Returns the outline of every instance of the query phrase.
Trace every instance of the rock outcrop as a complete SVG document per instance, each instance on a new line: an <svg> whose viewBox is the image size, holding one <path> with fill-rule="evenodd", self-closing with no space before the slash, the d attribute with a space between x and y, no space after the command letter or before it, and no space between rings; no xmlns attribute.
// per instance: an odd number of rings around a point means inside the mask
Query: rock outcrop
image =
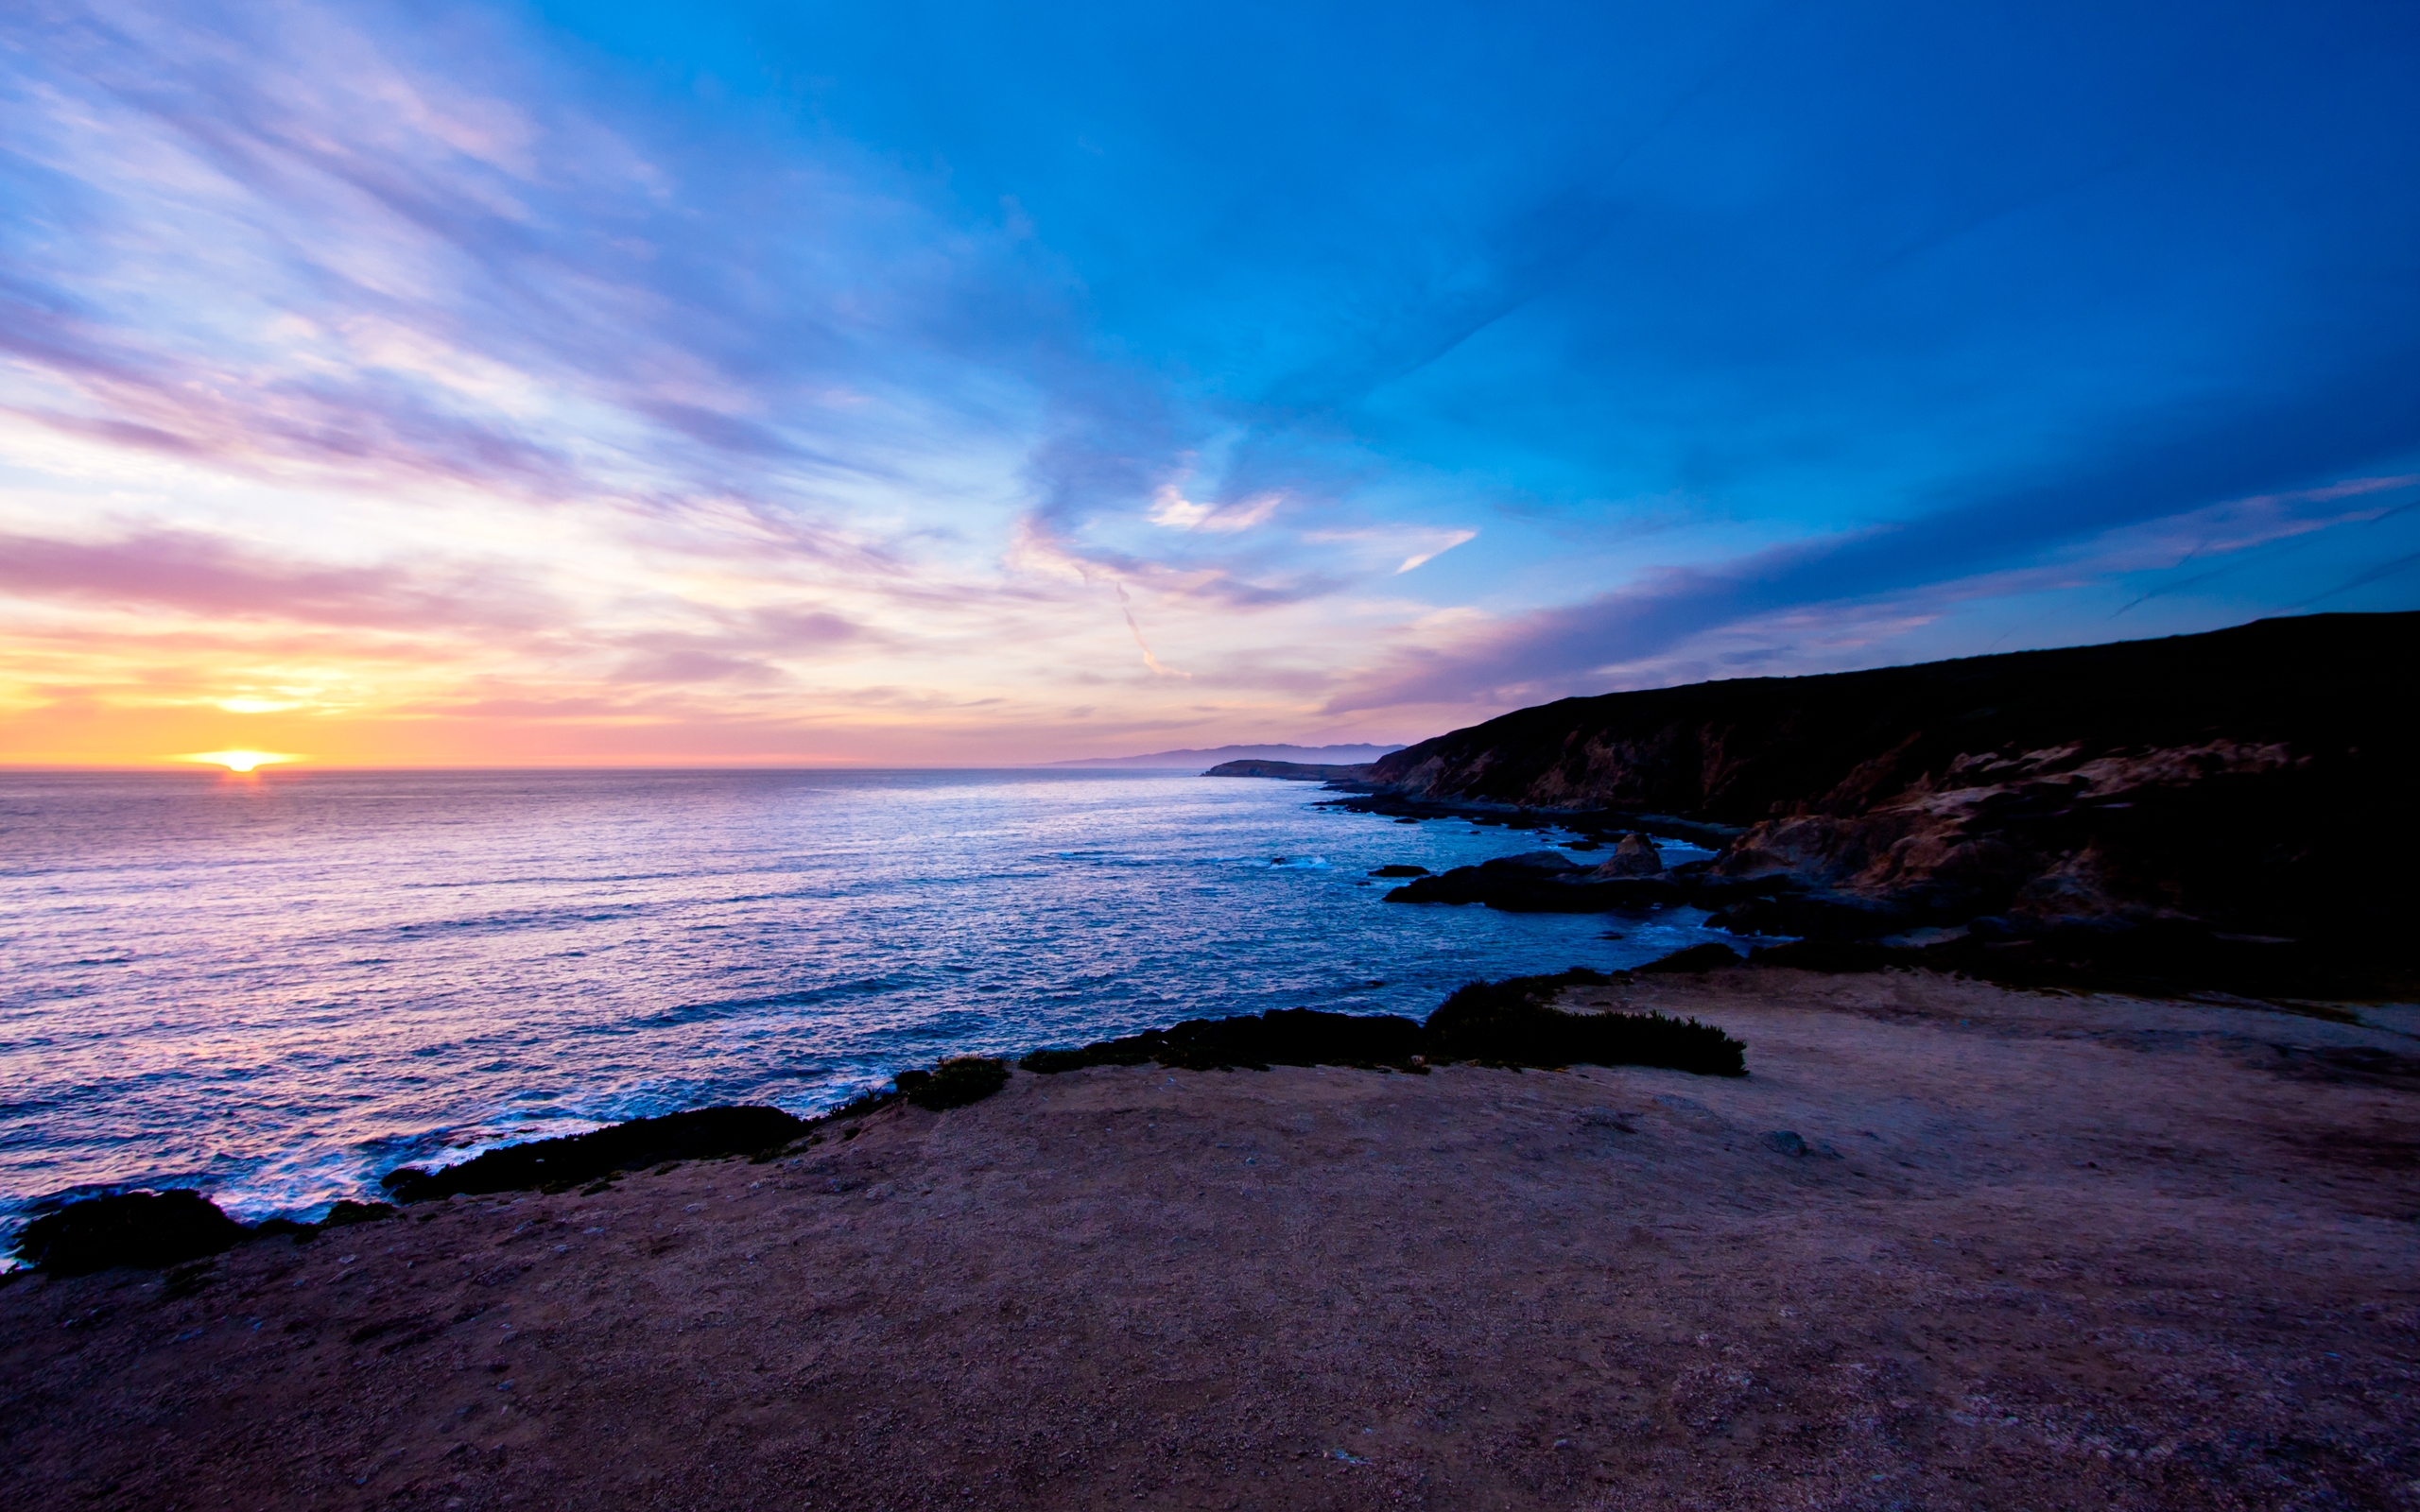
<svg viewBox="0 0 2420 1512"><path fill-rule="evenodd" d="M1634 833L1622 836L1615 848L1614 853L1593 870L1592 877L1600 880L1651 876L1661 873L1666 868L1655 846L1643 835Z"/></svg>
<svg viewBox="0 0 2420 1512"><path fill-rule="evenodd" d="M2416 891L2406 857L2415 837L2407 670L2420 652L2420 613L2278 619L2207 634L1806 678L1745 679L1558 701L1432 739L1381 759L1359 785L1380 805L1474 805L1612 820L1651 812L1729 833L1713 863L1651 873L1606 868L1546 885L1570 894L1658 890L1721 909L1717 920L1743 933L1847 941L1961 928L1996 944L2139 934L2169 940L2224 937L2367 972L2410 973L2385 946L2403 930ZM1395 893L1402 901L1489 901L1482 878L1453 873ZM1502 906L1550 906L1537 884L1506 878Z"/></svg>

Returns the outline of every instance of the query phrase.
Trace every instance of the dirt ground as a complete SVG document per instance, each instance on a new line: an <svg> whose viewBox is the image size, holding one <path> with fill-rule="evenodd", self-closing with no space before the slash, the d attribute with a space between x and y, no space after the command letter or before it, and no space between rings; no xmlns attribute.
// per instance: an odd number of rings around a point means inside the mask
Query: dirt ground
<svg viewBox="0 0 2420 1512"><path fill-rule="evenodd" d="M453 1200L387 1223L246 1246L196 1275L21 1279L0 1290L0 1500L26 1508L1675 1507L2420 1507L2420 1022L2411 1009L2366 1009L2367 1027L2250 1008L2021 994L1910 972L1844 979L1744 970L1579 992L1566 1005L1628 999L1716 1021L1749 1043L1745 1080L1641 1070L1171 1073L1149 1067L1019 1076L989 1102L940 1115L906 1109L777 1163L715 1162L629 1177L603 1194Z"/></svg>

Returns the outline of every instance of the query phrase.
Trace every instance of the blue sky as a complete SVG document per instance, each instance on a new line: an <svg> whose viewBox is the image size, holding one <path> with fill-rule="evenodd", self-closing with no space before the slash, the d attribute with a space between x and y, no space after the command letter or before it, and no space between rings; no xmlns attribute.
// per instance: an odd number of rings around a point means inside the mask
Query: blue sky
<svg viewBox="0 0 2420 1512"><path fill-rule="evenodd" d="M1802 672L2209 628L2268 614L2420 605L2420 14L2408 5L1059 8L1044 15L953 6L36 6L0 26L0 634L10 643L0 734L17 759L135 759L187 743L297 750L337 760L1022 760L1253 739L1413 739L1546 697L1713 677Z"/></svg>

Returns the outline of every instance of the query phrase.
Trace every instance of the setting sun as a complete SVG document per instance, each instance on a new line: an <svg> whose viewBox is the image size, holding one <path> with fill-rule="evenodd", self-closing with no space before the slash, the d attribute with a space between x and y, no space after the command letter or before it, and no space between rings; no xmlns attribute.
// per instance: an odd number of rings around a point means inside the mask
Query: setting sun
<svg viewBox="0 0 2420 1512"><path fill-rule="evenodd" d="M254 750L223 750L182 756L177 759L182 761L220 765L234 773L249 773L262 765L290 763L300 759L292 755Z"/></svg>

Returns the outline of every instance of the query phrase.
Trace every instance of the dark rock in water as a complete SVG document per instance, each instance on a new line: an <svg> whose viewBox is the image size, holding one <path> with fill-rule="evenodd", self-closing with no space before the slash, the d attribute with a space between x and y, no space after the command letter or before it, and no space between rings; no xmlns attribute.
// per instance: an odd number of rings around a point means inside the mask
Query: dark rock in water
<svg viewBox="0 0 2420 1512"><path fill-rule="evenodd" d="M1640 909L1683 902L1712 909L1724 909L1789 892L1797 885L1788 876L1738 878L1715 875L1705 862L1694 862L1640 876L1606 876L1604 868L1586 868L1558 851L1537 851L1417 878L1386 895L1389 902L1458 904L1477 902L1507 912L1593 913Z"/></svg>
<svg viewBox="0 0 2420 1512"><path fill-rule="evenodd" d="M72 1277L120 1266L161 1268L223 1252L251 1237L251 1231L192 1190L177 1189L157 1193L130 1193L75 1202L34 1220L18 1235L16 1257L53 1274Z"/></svg>
<svg viewBox="0 0 2420 1512"><path fill-rule="evenodd" d="M1408 878L1428 876L1430 869L1421 866L1405 864L1391 864L1372 870L1367 875L1383 878Z"/></svg>
<svg viewBox="0 0 2420 1512"><path fill-rule="evenodd" d="M1576 868L1562 871L1491 862L1479 867L1458 868L1438 876L1417 878L1387 894L1385 902L1413 903L1478 903L1508 912L1552 913L1597 913L1692 901L1691 887L1666 878L1637 878L1597 883Z"/></svg>
<svg viewBox="0 0 2420 1512"><path fill-rule="evenodd" d="M1744 957L1728 946L1714 941L1674 952L1634 969L1639 973L1698 972L1737 965Z"/></svg>
<svg viewBox="0 0 2420 1512"><path fill-rule="evenodd" d="M1614 854L1595 868L1591 876L1599 879L1610 879L1656 875L1665 869L1660 853L1654 845L1643 835L1634 833L1623 836L1616 846Z"/></svg>
<svg viewBox="0 0 2420 1512"><path fill-rule="evenodd" d="M942 1060L932 1072L913 1071L899 1074L895 1081L900 1091L915 1106L936 1111L969 1105L991 1095L1006 1085L1010 1074L1008 1063L993 1057L960 1057Z"/></svg>
<svg viewBox="0 0 2420 1512"><path fill-rule="evenodd" d="M1493 858L1480 864L1483 869L1509 869L1513 868L1549 873L1576 872L1584 869L1566 853L1553 850L1538 850L1506 857Z"/></svg>
<svg viewBox="0 0 2420 1512"><path fill-rule="evenodd" d="M363 1202L342 1199L335 1203L328 1213L320 1222L320 1228L337 1228L381 1221L394 1217L397 1210L390 1204L384 1202Z"/></svg>
<svg viewBox="0 0 2420 1512"><path fill-rule="evenodd" d="M408 1167L388 1173L381 1185L400 1202L413 1203L458 1194L478 1194L567 1185L661 1162L752 1154L784 1144L806 1132L807 1122L769 1107L740 1106L706 1108L631 1121L580 1135L561 1137L493 1150L465 1162L430 1173Z"/></svg>
<svg viewBox="0 0 2420 1512"><path fill-rule="evenodd" d="M1762 1136L1762 1142L1769 1147L1784 1155L1804 1158L1811 1153L1810 1148L1805 1139L1794 1131L1782 1130L1770 1132Z"/></svg>

